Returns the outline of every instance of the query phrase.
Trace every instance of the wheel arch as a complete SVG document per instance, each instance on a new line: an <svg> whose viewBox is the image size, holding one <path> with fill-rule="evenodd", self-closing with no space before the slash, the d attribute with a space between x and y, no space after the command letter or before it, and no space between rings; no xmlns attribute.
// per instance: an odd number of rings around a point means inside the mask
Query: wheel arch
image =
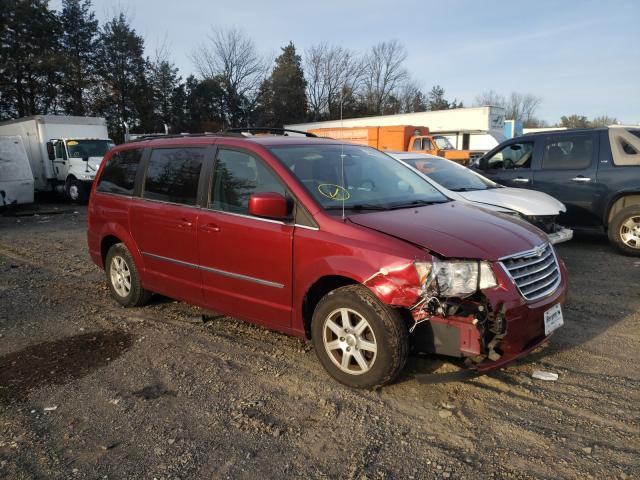
<svg viewBox="0 0 640 480"><path fill-rule="evenodd" d="M302 315L305 334L307 338L311 339L311 322L315 308L321 299L330 292L338 288L349 285L362 285L356 279L342 275L326 275L319 278L312 284L303 297L302 310Z"/></svg>
<svg viewBox="0 0 640 480"><path fill-rule="evenodd" d="M607 211L607 215L605 219L605 229L609 230L608 229L609 224L618 212L632 205L640 205L640 192L623 192L611 201L609 207Z"/></svg>

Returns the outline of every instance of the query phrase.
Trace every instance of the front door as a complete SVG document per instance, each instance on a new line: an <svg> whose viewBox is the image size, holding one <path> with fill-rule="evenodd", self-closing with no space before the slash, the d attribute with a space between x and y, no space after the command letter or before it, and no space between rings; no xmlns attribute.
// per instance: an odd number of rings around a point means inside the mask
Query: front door
<svg viewBox="0 0 640 480"><path fill-rule="evenodd" d="M248 211L248 202L250 194L260 192L275 192L285 195L285 190L277 176L260 157L246 151L223 147L218 150L210 189L211 193L207 208L202 210L198 223L198 243L205 304L214 310L268 326L279 327L291 325L293 223L278 221L251 216Z"/></svg>
<svg viewBox="0 0 640 480"><path fill-rule="evenodd" d="M596 226L601 224L601 218L596 207L602 202L602 198L606 193L606 188L598 184L596 174L597 166L598 138L596 133L590 132L547 137L542 145L541 165L535 170L533 180L534 188L549 194L565 204L567 211L561 218L561 222L576 226Z"/></svg>
<svg viewBox="0 0 640 480"><path fill-rule="evenodd" d="M208 150L202 147L173 147L152 149L147 162L141 198L133 198L129 215L130 230L143 258L145 282L148 289L174 298L201 303L201 280L198 265L197 240L197 226L199 210L197 201L201 169Z"/></svg>
<svg viewBox="0 0 640 480"><path fill-rule="evenodd" d="M519 141L521 142L511 143L505 146L486 159L482 159L483 174L498 183L510 187L531 188L533 177L532 163L534 148L534 141Z"/></svg>
<svg viewBox="0 0 640 480"><path fill-rule="evenodd" d="M60 180L65 180L67 177L69 166L68 162L69 162L67 154L65 145L63 140L53 140L54 152L55 159L53 161L53 165L56 178Z"/></svg>

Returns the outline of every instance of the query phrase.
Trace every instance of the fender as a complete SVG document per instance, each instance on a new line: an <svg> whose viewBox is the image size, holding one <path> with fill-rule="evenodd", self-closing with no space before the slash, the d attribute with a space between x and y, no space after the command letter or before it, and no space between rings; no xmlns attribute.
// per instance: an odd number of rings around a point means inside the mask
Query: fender
<svg viewBox="0 0 640 480"><path fill-rule="evenodd" d="M618 191L609 199L603 220L603 225L607 228L610 221L621 209L631 205L640 204L640 192L636 189L627 189L629 190ZM620 206L618 207L618 202L620 202Z"/></svg>
<svg viewBox="0 0 640 480"><path fill-rule="evenodd" d="M127 230L117 223L113 222L108 222L103 224L99 234L100 242L100 247L104 239L108 236L115 236L123 242L131 254L138 270L142 274L146 273L142 256L140 251L137 246L137 245Z"/></svg>
<svg viewBox="0 0 640 480"><path fill-rule="evenodd" d="M361 255L340 255L325 257L317 257L310 261L301 260L302 265L294 267L296 271L302 272L295 283L293 293L293 316L292 327L297 330L304 330L303 306L306 296L312 287L317 282L324 277L342 277L366 286L383 304L408 308L416 303L421 293L418 276L415 269L413 260L392 255L382 254L374 258Z"/></svg>

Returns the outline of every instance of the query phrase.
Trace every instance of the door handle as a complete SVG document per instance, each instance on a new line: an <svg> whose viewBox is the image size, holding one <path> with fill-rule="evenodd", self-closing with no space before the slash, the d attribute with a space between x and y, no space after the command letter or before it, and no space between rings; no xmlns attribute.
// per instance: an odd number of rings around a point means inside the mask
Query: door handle
<svg viewBox="0 0 640 480"><path fill-rule="evenodd" d="M530 181L529 179L520 177L516 177L518 178L514 178L513 181L517 183L529 183Z"/></svg>
<svg viewBox="0 0 640 480"><path fill-rule="evenodd" d="M186 218L182 218L178 223L178 226L181 228L191 228L193 225L193 223L187 219Z"/></svg>
<svg viewBox="0 0 640 480"><path fill-rule="evenodd" d="M211 233L219 232L221 230L220 229L217 225L212 223L207 223L209 224L204 224L200 227L202 231L208 232Z"/></svg>
<svg viewBox="0 0 640 480"><path fill-rule="evenodd" d="M591 181L591 179L590 177L578 176L571 179L574 182L582 183L586 183Z"/></svg>

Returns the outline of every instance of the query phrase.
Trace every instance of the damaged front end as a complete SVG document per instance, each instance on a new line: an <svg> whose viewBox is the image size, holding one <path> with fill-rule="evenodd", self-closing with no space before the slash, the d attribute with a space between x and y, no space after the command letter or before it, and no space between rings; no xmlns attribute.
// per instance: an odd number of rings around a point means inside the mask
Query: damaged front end
<svg viewBox="0 0 640 480"><path fill-rule="evenodd" d="M422 353L433 353L466 359L469 366L499 361L502 355L499 345L507 331L506 308L502 302L491 302L483 291L498 288L498 280L489 262L473 260L442 260L434 257L432 262L415 262L382 269L363 282L384 302L395 307L404 307L410 314L412 323L409 329L413 350Z"/></svg>

